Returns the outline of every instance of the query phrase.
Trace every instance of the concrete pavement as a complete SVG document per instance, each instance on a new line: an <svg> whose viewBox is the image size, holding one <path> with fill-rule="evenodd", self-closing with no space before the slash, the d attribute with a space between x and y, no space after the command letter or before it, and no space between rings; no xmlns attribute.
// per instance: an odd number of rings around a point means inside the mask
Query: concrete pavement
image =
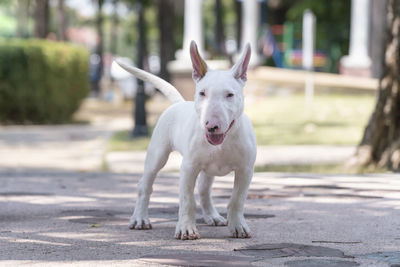
<svg viewBox="0 0 400 267"><path fill-rule="evenodd" d="M227 227L211 227L204 224L198 211L198 225L201 239L196 241L182 241L173 239L178 209L178 175L174 173L162 173L156 181L150 207L150 218L154 229L149 231L135 231L127 229L128 219L133 209L135 192L140 173L106 173L36 168L12 169L2 168L0 174L0 266L26 265L41 266L68 265L77 266L151 266L170 265L197 266L395 266L400 263L400 176L387 174L353 176L270 173L257 173L253 179L246 204L245 213L254 236L250 239L230 239ZM230 175L216 179L213 192L216 205L221 214L226 215L226 205L230 196L233 177Z"/></svg>

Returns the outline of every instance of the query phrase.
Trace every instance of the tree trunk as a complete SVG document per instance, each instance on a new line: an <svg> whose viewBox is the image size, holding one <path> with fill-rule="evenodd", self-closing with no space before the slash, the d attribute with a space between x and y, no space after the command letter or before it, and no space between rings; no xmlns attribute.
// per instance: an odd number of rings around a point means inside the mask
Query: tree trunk
<svg viewBox="0 0 400 267"><path fill-rule="evenodd" d="M215 15L216 19L215 30L215 47L217 54L223 55L226 54L225 45L225 36L224 32L223 15L223 5L221 0L215 0Z"/></svg>
<svg viewBox="0 0 400 267"><path fill-rule="evenodd" d="M385 49L384 44L382 41L385 37L386 22L387 0L371 0L371 19L370 42L370 51L372 62L373 62L371 68L372 74L374 78L381 78L382 74L383 63L382 59L384 56Z"/></svg>
<svg viewBox="0 0 400 267"><path fill-rule="evenodd" d="M400 0L388 0L386 28L384 44L385 52L383 59L383 72L379 84L379 90L375 109L364 132L363 138L351 163L357 165L375 165L379 167L387 167L392 170L396 171L400 171L400 96L399 92L400 88L400 78L399 74L400 68L400 51L399 47L400 37Z"/></svg>
<svg viewBox="0 0 400 267"><path fill-rule="evenodd" d="M29 21L29 15L30 1L28 0L18 0L17 3L17 21L16 19L17 25L16 36L19 38L27 38L29 35L28 25Z"/></svg>
<svg viewBox="0 0 400 267"><path fill-rule="evenodd" d="M62 41L66 41L66 23L65 19L66 17L65 15L64 0L58 0L58 13L57 11L58 19L58 40Z"/></svg>
<svg viewBox="0 0 400 267"><path fill-rule="evenodd" d="M167 63L174 58L174 7L173 0L158 0L158 20L160 35L160 71L159 76L168 82L171 79L170 74L167 68Z"/></svg>
<svg viewBox="0 0 400 267"><path fill-rule="evenodd" d="M115 55L117 54L118 38L118 29L119 19L117 9L118 0L114 0L112 1L113 5L113 10L111 31L110 50L111 54Z"/></svg>
<svg viewBox="0 0 400 267"><path fill-rule="evenodd" d="M142 79L137 79L137 90L135 100L135 112L134 110L135 125L132 134L133 138L134 137L148 136L148 130L146 116L144 83ZM146 56L147 39L146 38L146 25L144 15L144 1L140 0L137 4L138 14L138 30L139 34L137 54L137 68L143 69Z"/></svg>
<svg viewBox="0 0 400 267"><path fill-rule="evenodd" d="M35 31L34 36L37 38L46 38L49 32L48 25L49 27L49 1L47 0L36 0L35 13L34 11L35 23Z"/></svg>
<svg viewBox="0 0 400 267"><path fill-rule="evenodd" d="M239 51L241 47L240 48L241 44L242 26L242 2L241 2L237 0L232 0L235 2L235 6L236 20L237 20L236 25L236 34L237 50Z"/></svg>
<svg viewBox="0 0 400 267"><path fill-rule="evenodd" d="M105 0L97 0L98 9L97 12L96 20L97 42L95 54L98 56L98 61L96 67L96 77L93 81L93 90L96 96L98 96L99 95L101 90L100 85L101 78L103 74L103 27L102 29L103 24L103 20L102 9L104 1Z"/></svg>

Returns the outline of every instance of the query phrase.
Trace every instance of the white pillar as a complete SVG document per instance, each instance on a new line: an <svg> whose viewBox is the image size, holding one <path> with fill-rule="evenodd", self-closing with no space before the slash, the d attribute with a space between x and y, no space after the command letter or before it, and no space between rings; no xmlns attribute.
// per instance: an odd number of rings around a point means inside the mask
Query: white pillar
<svg viewBox="0 0 400 267"><path fill-rule="evenodd" d="M314 68L314 61L315 39L315 28L316 20L315 16L311 10L308 9L303 12L302 41L302 65L305 70L309 71L305 77L305 93L306 103L308 111L311 111L311 106L313 101L314 95L314 80L312 72Z"/></svg>
<svg viewBox="0 0 400 267"><path fill-rule="evenodd" d="M369 32L369 20L370 16L369 11L369 0L352 0L351 5L351 21L350 38L350 42L349 55L342 58L341 63L344 67L349 68L369 68L371 64L371 60L368 54Z"/></svg>
<svg viewBox="0 0 400 267"><path fill-rule="evenodd" d="M313 60L314 60L315 38L315 16L312 12L312 11L308 9L303 12L302 40L302 64L303 68L309 71L313 70L314 64Z"/></svg>
<svg viewBox="0 0 400 267"><path fill-rule="evenodd" d="M260 61L257 53L257 49L258 33L260 28L259 25L259 17L260 13L259 6L259 0L243 0L242 3L242 32L241 43L242 41L241 48L245 47L246 43L250 43L251 51L252 51L251 58L249 64L251 66L258 65Z"/></svg>
<svg viewBox="0 0 400 267"><path fill-rule="evenodd" d="M193 39L195 41L198 47L199 53L203 56L203 41L202 18L202 0L185 0L184 7L184 27L183 50L181 56L180 54L181 59L184 58L190 58L190 43Z"/></svg>

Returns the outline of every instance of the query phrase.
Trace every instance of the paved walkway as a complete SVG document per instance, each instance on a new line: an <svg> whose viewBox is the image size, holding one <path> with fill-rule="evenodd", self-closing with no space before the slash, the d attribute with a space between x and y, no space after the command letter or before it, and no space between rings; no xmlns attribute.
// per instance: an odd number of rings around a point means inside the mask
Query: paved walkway
<svg viewBox="0 0 400 267"><path fill-rule="evenodd" d="M140 174L130 173L125 174L88 172L36 168L2 169L0 175L0 266L26 265L41 266L67 265L72 266L151 266L168 265L203 266L398 266L400 259L400 175L327 176L323 175L305 175L270 173L257 173L251 185L245 209L247 220L253 232L253 239L230 239L227 227L211 227L204 224L198 211L198 227L202 239L194 241L180 241L173 238L178 209L178 175L173 173L163 173L156 181L150 207L150 216L154 230L144 231L129 230L127 224L134 205L134 195ZM231 194L232 176L216 178L213 191L216 207L226 217L226 205Z"/></svg>

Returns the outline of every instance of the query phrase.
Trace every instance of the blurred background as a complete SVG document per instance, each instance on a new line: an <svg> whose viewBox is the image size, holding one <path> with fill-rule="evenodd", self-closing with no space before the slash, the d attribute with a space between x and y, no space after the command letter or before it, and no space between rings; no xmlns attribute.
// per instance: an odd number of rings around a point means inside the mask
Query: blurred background
<svg viewBox="0 0 400 267"><path fill-rule="evenodd" d="M244 45L249 42L253 51L246 86L246 112L252 120L256 132L259 148L256 171L346 172L344 165L355 152L374 107L379 79L384 71L383 57L385 49L384 39L388 1L376 0L242 0L0 0L0 13L0 146L8 155L8 162L3 156L1 166L22 166L27 163L9 155L18 152L35 157L37 151L41 152L43 160L35 164L52 165L57 157L57 145L80 144L103 137L102 150L97 155L101 162L92 165L103 170L128 171L136 164L141 166L152 129L158 117L170 104L156 89L137 80L112 63L115 58L149 71L173 83L187 100L192 100L194 92L188 48L191 40L196 40L201 53L211 68L224 69L231 67ZM71 165L76 164L77 154L71 153ZM170 169L176 170L180 165L172 163ZM60 157L60 164L67 164L65 157ZM80 169L92 168L78 164ZM86 156L93 155L89 147ZM51 151L46 159L44 151Z"/></svg>

